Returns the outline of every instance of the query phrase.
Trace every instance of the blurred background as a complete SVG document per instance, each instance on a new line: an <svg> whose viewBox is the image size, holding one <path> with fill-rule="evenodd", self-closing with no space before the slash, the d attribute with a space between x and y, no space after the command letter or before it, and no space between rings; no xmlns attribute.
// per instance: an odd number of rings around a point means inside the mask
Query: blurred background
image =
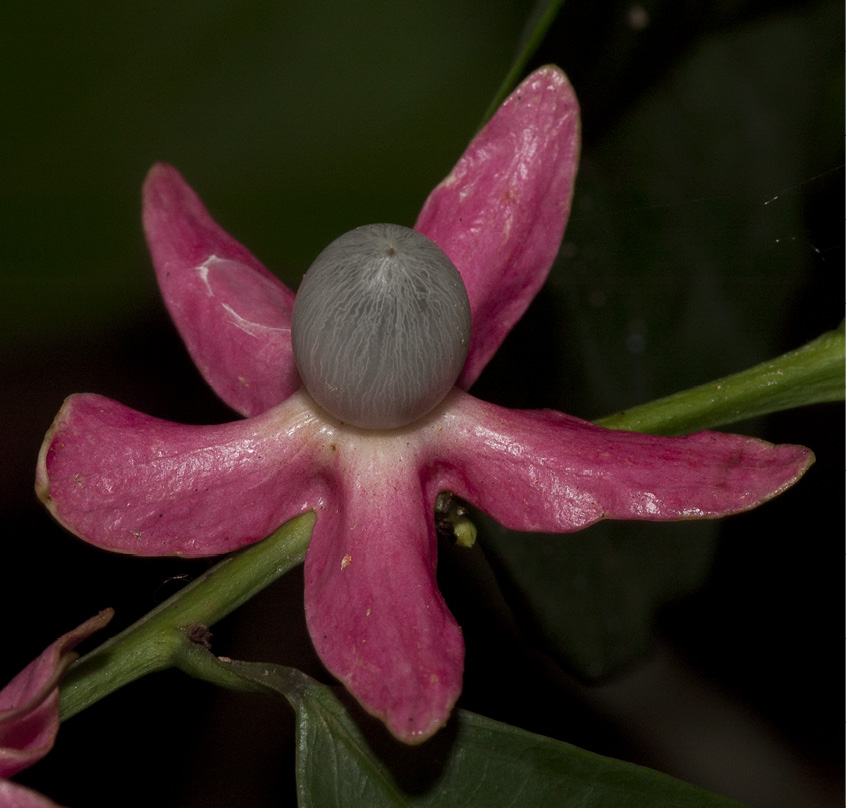
<svg viewBox="0 0 846 808"><path fill-rule="evenodd" d="M108 605L117 610L113 631L130 624L209 565L205 561L139 560L105 554L67 535L37 503L31 488L39 443L66 395L94 391L159 417L191 424L233 419L195 371L159 299L140 226L140 187L148 167L160 159L177 165L220 223L294 289L317 251L355 225L385 220L411 226L426 195L459 158L510 64L534 4L517 0L436 0L422 5L382 1L73 3L5 1L0 21L5 102L0 127L0 415L0 530L1 684L57 637ZM552 278L473 389L477 395L507 406L552 407L590 419L747 367L838 326L843 301L843 3L722 0L587 3L569 1L531 64L557 63L568 73L582 103L584 150L570 224ZM842 406L825 405L739 424L731 430L812 447L818 462L794 490L756 511L714 525L606 526L565 537L514 537L488 524L472 552L444 545L440 570L445 596L464 629L468 652L462 707L680 777L759 807L840 805L842 682L841 624ZM293 804L293 718L288 708L165 673L134 684L63 725L54 753L18 778L67 806L263 806ZM301 574L290 575L214 629L213 649L230 657L292 664L328 682L304 632Z"/></svg>

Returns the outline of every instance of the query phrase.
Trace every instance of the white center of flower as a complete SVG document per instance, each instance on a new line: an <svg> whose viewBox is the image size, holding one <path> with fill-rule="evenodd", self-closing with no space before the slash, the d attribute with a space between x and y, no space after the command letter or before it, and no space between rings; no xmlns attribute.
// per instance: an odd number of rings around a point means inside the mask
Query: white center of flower
<svg viewBox="0 0 846 808"><path fill-rule="evenodd" d="M292 340L296 364L306 389L321 407L340 420L362 428L387 429L406 425L430 412L454 385L464 365L470 339L470 308L466 290L459 274L445 253L426 236L400 225L376 224L358 228L339 237L322 251L306 273L297 294L292 318Z"/></svg>

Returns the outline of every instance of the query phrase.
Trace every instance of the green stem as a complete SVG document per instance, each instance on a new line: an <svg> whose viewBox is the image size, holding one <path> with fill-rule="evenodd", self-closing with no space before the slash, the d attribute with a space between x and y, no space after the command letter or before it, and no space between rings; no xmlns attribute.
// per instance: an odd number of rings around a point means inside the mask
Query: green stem
<svg viewBox="0 0 846 808"><path fill-rule="evenodd" d="M230 690L254 692L264 692L264 689L249 682L227 668L225 663L214 656L209 649L186 639L181 643L177 652L174 657L173 664L183 672L193 677Z"/></svg>
<svg viewBox="0 0 846 808"><path fill-rule="evenodd" d="M149 673L174 666L183 657L186 637L199 639L203 631L244 603L279 577L303 561L316 515L310 512L288 522L264 540L224 560L185 587L140 620L75 663L70 669L60 689L61 720L69 718L117 689Z"/></svg>
<svg viewBox="0 0 846 808"><path fill-rule="evenodd" d="M528 21L526 27L527 32L521 39L517 56L485 113L482 120L482 126L490 119L517 83L527 64L538 48L561 7L563 0L550 0L545 4L539 2Z"/></svg>
<svg viewBox="0 0 846 808"><path fill-rule="evenodd" d="M778 411L815 403L844 400L844 331L842 326L836 330L827 332L798 349L738 373L600 419L595 422L608 428L660 434L677 434L715 427Z"/></svg>

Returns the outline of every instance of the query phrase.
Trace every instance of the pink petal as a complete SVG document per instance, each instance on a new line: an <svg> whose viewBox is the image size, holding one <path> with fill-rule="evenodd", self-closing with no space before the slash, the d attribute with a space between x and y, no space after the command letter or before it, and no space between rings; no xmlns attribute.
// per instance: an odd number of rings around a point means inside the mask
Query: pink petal
<svg viewBox="0 0 846 808"><path fill-rule="evenodd" d="M56 803L28 788L5 780L0 780L0 808L60 808Z"/></svg>
<svg viewBox="0 0 846 808"><path fill-rule="evenodd" d="M571 85L559 68L548 66L535 71L513 92L472 142L449 176L430 194L414 227L437 243L449 256L462 275L470 298L473 330L468 358L458 384L465 390L473 383L544 282L558 251L569 213L579 155L580 131L578 103Z"/></svg>
<svg viewBox="0 0 846 808"><path fill-rule="evenodd" d="M718 517L750 509L780 493L798 480L814 460L813 453L804 447L772 444L743 436L704 431L687 437L664 437L609 430L557 412L508 410L486 403L455 390L444 418L443 453L448 468L440 479L442 486L477 506L508 528L527 531L570 532L606 518L660 521Z"/></svg>
<svg viewBox="0 0 846 808"><path fill-rule="evenodd" d="M305 604L310 636L326 667L339 678L367 710L384 721L397 739L414 744L429 738L446 721L461 689L464 647L461 632L440 595L435 578L436 552L433 511L437 489L425 484L412 450L405 454L405 441L385 445L383 452L374 451L372 442L359 449L345 441L339 463L343 465L328 510L319 514L305 563Z"/></svg>
<svg viewBox="0 0 846 808"><path fill-rule="evenodd" d="M36 477L36 491L58 521L75 534L105 549L142 555L204 556L227 552L263 538L287 520L318 505L323 494L323 484L313 472L324 446L319 439L308 445L318 426L298 395L256 418L215 426L186 426L156 419L97 395L75 395L66 400L41 446Z"/></svg>
<svg viewBox="0 0 846 808"><path fill-rule="evenodd" d="M58 681L67 663L67 656L75 646L108 623L112 616L112 610L106 610L55 641L42 654L19 673L0 693L0 777L9 777L40 759L52 748L59 725L58 700Z"/></svg>
<svg viewBox="0 0 846 808"><path fill-rule="evenodd" d="M165 302L199 370L217 393L232 407L244 415L256 415L282 402L300 386L291 348L290 325L294 294L262 266L252 254L217 225L194 192L173 167L159 163L151 169L145 183L143 221L148 243Z"/></svg>

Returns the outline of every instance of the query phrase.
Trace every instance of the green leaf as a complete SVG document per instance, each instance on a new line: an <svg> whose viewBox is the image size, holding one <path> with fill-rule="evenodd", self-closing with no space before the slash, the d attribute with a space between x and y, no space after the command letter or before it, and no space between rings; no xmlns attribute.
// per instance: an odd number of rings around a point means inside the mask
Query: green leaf
<svg viewBox="0 0 846 808"><path fill-rule="evenodd" d="M609 428L661 434L680 434L732 423L782 410L818 403L843 400L846 375L844 368L844 332L842 327L826 333L800 348L736 374L600 419L596 423Z"/></svg>
<svg viewBox="0 0 846 808"><path fill-rule="evenodd" d="M591 98L580 90L585 111L585 147L562 255L548 286L561 326L554 345L545 344L541 356L554 356L564 367L555 397L545 396L541 404L594 419L754 366L834 326L842 316L819 291L827 292L832 265L842 264L833 232L821 235L822 213L813 206L834 178L825 173L842 162L842 151L824 150L808 137L820 115L827 121L839 112L823 93L832 71L820 51L821 32L832 24L832 5L820 4L809 14L760 17L755 25L731 25L691 44L655 81L615 108L613 125L589 138ZM628 73L605 77L612 87L625 84ZM798 320L801 302L817 314ZM792 59L772 60L787 49ZM790 328L804 335L791 341Z"/></svg>
<svg viewBox="0 0 846 808"><path fill-rule="evenodd" d="M715 548L715 525L710 522L687 522L675 524L602 522L582 532L564 535L517 533L508 530L480 514L480 541L494 569L497 579L523 634L582 681L593 681L618 672L647 651L651 643L655 614L662 605L703 585L710 570Z"/></svg>
<svg viewBox="0 0 846 808"><path fill-rule="evenodd" d="M279 666L218 660L218 665L250 682L250 686L283 695L297 712L297 777L300 808L323 808L365 805L371 808L402 806L465 808L503 806L605 808L732 808L740 804L657 772L599 755L459 709L442 733L421 747L408 747L394 741L377 740L373 745L329 688L292 669Z"/></svg>

